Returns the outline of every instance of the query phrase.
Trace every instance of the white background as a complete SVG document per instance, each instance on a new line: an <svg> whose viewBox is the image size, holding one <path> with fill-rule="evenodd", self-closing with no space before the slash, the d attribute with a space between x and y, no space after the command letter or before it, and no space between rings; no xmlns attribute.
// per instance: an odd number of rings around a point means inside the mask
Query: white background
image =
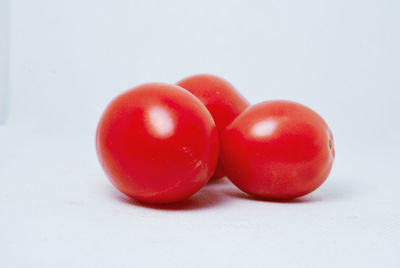
<svg viewBox="0 0 400 268"><path fill-rule="evenodd" d="M309 1L88 1L12 0L11 14L9 111L6 123L0 127L0 267L269 267L400 267L399 151L400 147L399 107L400 69L400 1ZM185 203L164 208L144 206L126 198L111 186L98 164L94 148L94 133L99 115L113 96L130 87L148 81L175 82L188 75L205 72L216 74L229 80L253 103L276 98L294 100L310 106L324 117L333 131L337 156L333 171L325 184L315 192L294 202L278 203L253 200L236 189L226 180L208 185ZM0 117L4 115L5 97L0 88Z"/></svg>
<svg viewBox="0 0 400 268"><path fill-rule="evenodd" d="M8 100L9 76L9 49L10 41L9 43L10 25L10 9L8 0L1 0L0 3L0 125L4 123L7 113L8 104Z"/></svg>

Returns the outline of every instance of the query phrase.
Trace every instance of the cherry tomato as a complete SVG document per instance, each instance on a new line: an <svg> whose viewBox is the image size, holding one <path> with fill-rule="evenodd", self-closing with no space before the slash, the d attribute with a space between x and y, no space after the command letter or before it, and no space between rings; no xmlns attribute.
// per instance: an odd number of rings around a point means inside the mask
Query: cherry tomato
<svg viewBox="0 0 400 268"><path fill-rule="evenodd" d="M197 97L207 108L211 114L214 120L219 133L221 133L232 120L245 109L249 106L248 101L227 81L217 76L206 74L200 74L198 75L190 76L178 82L177 85L183 87ZM218 164L217 168L212 178L217 179L225 176L222 165Z"/></svg>
<svg viewBox="0 0 400 268"><path fill-rule="evenodd" d="M329 174L334 160L335 154L332 134L324 120L312 110L300 104L288 101L266 101L253 106L247 109L236 118L223 132L221 142L221 156L225 171L229 179L239 188L249 194L268 199L291 199L307 194L315 190L325 181Z"/></svg>
<svg viewBox="0 0 400 268"><path fill-rule="evenodd" d="M152 203L167 203L180 201L197 192L209 179L217 166L219 145L217 129L211 115L200 101L192 95L178 86L160 83L149 83L134 88L118 96L109 104L101 118L97 129L96 142L98 155L101 163L112 184L123 193L140 201Z"/></svg>

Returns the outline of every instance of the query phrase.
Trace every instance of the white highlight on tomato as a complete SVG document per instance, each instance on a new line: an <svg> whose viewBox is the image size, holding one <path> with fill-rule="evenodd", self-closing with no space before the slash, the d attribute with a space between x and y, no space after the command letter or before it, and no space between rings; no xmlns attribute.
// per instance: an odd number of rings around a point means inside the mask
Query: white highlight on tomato
<svg viewBox="0 0 400 268"><path fill-rule="evenodd" d="M252 127L251 132L254 136L259 137L263 137L270 136L274 131L277 126L277 122L275 120L271 119L268 119L261 121L256 124Z"/></svg>
<svg viewBox="0 0 400 268"><path fill-rule="evenodd" d="M148 121L150 124L151 129L154 135L155 135L161 138L166 138L172 135L174 131L175 128L174 121L169 112L165 109L161 107L157 106L150 108L148 112Z"/></svg>

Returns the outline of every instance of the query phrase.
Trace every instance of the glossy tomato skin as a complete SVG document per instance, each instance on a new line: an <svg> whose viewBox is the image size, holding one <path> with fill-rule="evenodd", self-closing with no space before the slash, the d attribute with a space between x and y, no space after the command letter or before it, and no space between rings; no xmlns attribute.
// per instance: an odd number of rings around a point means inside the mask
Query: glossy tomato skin
<svg viewBox="0 0 400 268"><path fill-rule="evenodd" d="M140 201L150 203L169 203L184 200L199 190L209 179L215 170L218 159L219 141L215 124L210 114L201 102L192 95L178 86L160 83L148 83L134 88L116 97L108 106L102 116L98 125L96 137L97 152L102 166L113 185L123 193Z"/></svg>
<svg viewBox="0 0 400 268"><path fill-rule="evenodd" d="M258 197L269 199L292 199L310 193L319 187L329 175L335 156L332 134L325 121L314 111L300 104L288 101L266 101L253 106L247 109L236 118L223 132L221 140L221 157L225 172L230 180L239 188L245 192Z"/></svg>
<svg viewBox="0 0 400 268"><path fill-rule="evenodd" d="M190 92L198 98L207 108L212 115L219 133L222 133L226 126L244 110L249 106L248 101L226 80L217 76L208 74L198 74L185 78L177 83L177 84ZM217 168L212 178L217 179L225 176L222 165L218 164Z"/></svg>

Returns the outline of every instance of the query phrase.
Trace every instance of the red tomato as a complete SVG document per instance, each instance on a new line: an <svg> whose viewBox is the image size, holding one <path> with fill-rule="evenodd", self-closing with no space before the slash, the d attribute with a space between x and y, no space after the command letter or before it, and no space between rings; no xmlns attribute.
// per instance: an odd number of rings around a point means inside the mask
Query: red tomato
<svg viewBox="0 0 400 268"><path fill-rule="evenodd" d="M190 76L176 83L190 92L198 98L207 108L211 114L214 120L219 133L221 133L232 120L245 109L250 105L245 98L241 96L239 92L227 81L217 76L206 74L200 74L198 75ZM215 179L225 176L223 169L221 164L218 164L217 168L212 178Z"/></svg>
<svg viewBox="0 0 400 268"><path fill-rule="evenodd" d="M221 142L221 156L225 171L229 179L239 188L245 192L262 198L273 199L291 199L307 194L315 190L325 181L329 174L335 157L332 134L324 120L312 110L300 104L288 101L268 101L260 103L249 108L239 115L223 132Z"/></svg>
<svg viewBox="0 0 400 268"><path fill-rule="evenodd" d="M190 196L196 192L209 180L215 169L218 159L218 136L215 124L210 114L201 102L192 95L178 86L159 83L149 83L134 88L118 96L109 104L101 118L97 130L97 151L101 163L112 184L123 193L140 201L152 203L167 203L180 201Z"/></svg>

